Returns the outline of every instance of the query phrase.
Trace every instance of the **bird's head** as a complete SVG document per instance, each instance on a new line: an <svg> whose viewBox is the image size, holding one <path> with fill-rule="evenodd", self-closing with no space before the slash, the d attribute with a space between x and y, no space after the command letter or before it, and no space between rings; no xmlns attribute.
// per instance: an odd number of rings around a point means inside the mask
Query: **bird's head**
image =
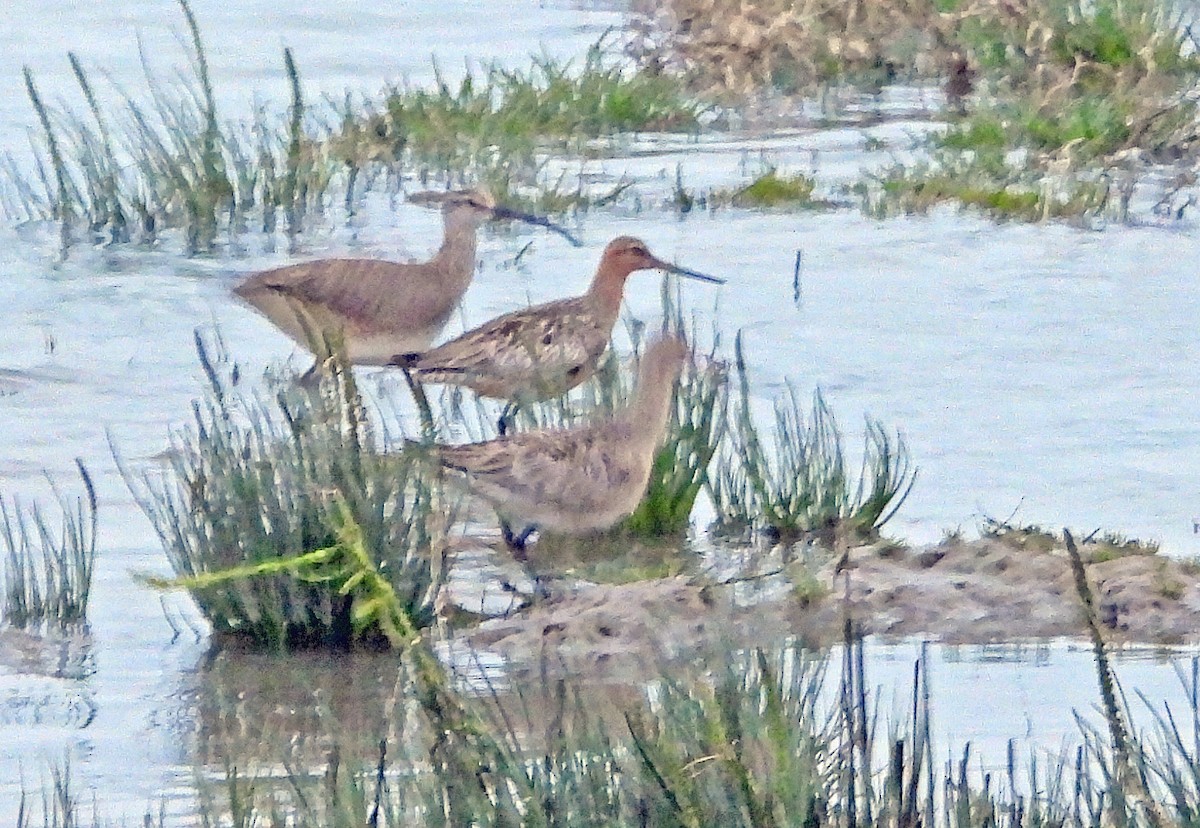
<svg viewBox="0 0 1200 828"><path fill-rule="evenodd" d="M663 261L652 254L645 243L639 239L628 236L622 236L614 239L607 245L602 256L602 269L627 275L634 271L648 269L659 269L691 278L723 285L724 280L691 270Z"/></svg>

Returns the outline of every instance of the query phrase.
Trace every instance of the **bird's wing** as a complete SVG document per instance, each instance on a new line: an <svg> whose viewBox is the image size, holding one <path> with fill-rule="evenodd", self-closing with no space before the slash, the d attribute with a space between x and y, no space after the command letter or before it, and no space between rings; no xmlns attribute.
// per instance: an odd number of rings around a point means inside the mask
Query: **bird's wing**
<svg viewBox="0 0 1200 828"><path fill-rule="evenodd" d="M473 377L485 378L510 386L534 386L541 380L557 385L561 378L589 369L606 349L611 333L590 313L584 297L549 303L502 315L422 355L415 363L417 373L431 379L458 380L468 385Z"/></svg>
<svg viewBox="0 0 1200 828"><path fill-rule="evenodd" d="M600 498L628 481L633 472L612 449L613 435L610 426L531 432L480 443L441 447L438 457L444 466L467 474L481 494L503 501L505 494L517 499L546 504L567 503L574 510L586 509L593 497Z"/></svg>
<svg viewBox="0 0 1200 828"><path fill-rule="evenodd" d="M441 313L444 305L450 310L456 302L446 302L444 297L429 288L428 280L422 278L422 264L404 264L372 259L326 259L295 264L257 274L235 289L236 293L251 301L255 292L272 291L287 296L310 306L322 308L345 320L366 323L403 313L406 317L423 320Z"/></svg>

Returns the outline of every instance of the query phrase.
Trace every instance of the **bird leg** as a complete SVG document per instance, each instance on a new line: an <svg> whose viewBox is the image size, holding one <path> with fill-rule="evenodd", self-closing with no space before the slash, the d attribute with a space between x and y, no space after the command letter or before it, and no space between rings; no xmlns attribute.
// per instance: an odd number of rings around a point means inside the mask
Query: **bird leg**
<svg viewBox="0 0 1200 828"><path fill-rule="evenodd" d="M535 572L529 564L529 560L526 551L526 544L530 536L537 529L536 525L528 525L518 534L514 534L510 524L501 517L500 522L501 533L507 546L531 582L533 594L532 601L547 599L553 595L539 574Z"/></svg>
<svg viewBox="0 0 1200 828"><path fill-rule="evenodd" d="M299 386L306 389L314 389L319 387L323 366L321 360L317 359L296 381Z"/></svg>
<svg viewBox="0 0 1200 828"><path fill-rule="evenodd" d="M437 438L431 409L428 399L420 382L414 379L410 370L402 367L402 372L418 409L422 427L423 436L426 442L431 443Z"/></svg>
<svg viewBox="0 0 1200 828"><path fill-rule="evenodd" d="M518 409L518 404L514 401L508 401L505 405L501 413L497 426L499 436L503 437L507 435L510 429L515 426L515 416Z"/></svg>
<svg viewBox="0 0 1200 828"><path fill-rule="evenodd" d="M523 563L528 561L526 546L528 539L536 529L536 525L528 525L519 534L515 534L507 521L501 518L500 523L501 532L506 545L517 560Z"/></svg>

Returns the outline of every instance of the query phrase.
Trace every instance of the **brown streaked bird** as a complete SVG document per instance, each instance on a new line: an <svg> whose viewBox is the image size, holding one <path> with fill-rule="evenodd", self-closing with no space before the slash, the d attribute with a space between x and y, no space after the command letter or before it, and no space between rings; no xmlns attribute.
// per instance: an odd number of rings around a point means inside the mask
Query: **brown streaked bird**
<svg viewBox="0 0 1200 828"><path fill-rule="evenodd" d="M654 268L722 285L723 280L668 263L652 255L643 241L623 235L607 244L588 292L580 296L550 302L501 315L425 353L397 354L391 363L407 369L416 381L460 385L471 389L479 395L509 401L498 425L502 435L506 432L508 419L520 403L558 397L591 377L607 347L620 310L626 280L633 271Z"/></svg>
<svg viewBox="0 0 1200 828"><path fill-rule="evenodd" d="M233 291L299 344L311 351L316 337L324 333L339 333L351 364L384 365L398 352L427 348L449 320L475 274L476 230L488 219L513 218L548 228L579 244L567 231L540 217L523 213L499 205L487 190L474 190L416 193L409 197L409 202L442 205L444 232L441 247L428 262L405 263L359 258L322 259L283 266L253 275L237 286Z"/></svg>
<svg viewBox="0 0 1200 828"><path fill-rule="evenodd" d="M607 529L635 510L646 490L655 453L663 439L668 425L675 383L688 356L688 346L680 336L665 336L653 341L641 358L635 392L627 406L603 421L567 428L531 431L471 444L433 446L434 457L444 468L464 474L467 488L492 504L500 517L505 541L522 561L525 543L534 529L541 528L564 534L581 534ZM508 523L525 527L519 535L512 534Z"/></svg>

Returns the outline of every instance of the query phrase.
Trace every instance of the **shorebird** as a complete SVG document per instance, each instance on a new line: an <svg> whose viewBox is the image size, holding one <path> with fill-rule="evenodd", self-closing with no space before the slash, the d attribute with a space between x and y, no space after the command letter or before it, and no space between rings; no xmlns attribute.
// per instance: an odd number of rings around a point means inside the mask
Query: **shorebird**
<svg viewBox="0 0 1200 828"><path fill-rule="evenodd" d="M675 384L689 352L682 337L666 336L652 341L641 358L635 392L629 404L606 420L567 428L531 431L476 443L432 446L433 456L442 467L464 475L467 488L492 504L500 517L505 540L519 560L525 560L525 542L538 527L564 534L581 534L607 529L635 510L646 489L654 456L667 430ZM512 534L510 523L525 527L519 535Z"/></svg>
<svg viewBox="0 0 1200 828"><path fill-rule="evenodd" d="M607 347L620 309L626 280L634 270L657 269L722 285L724 280L673 265L655 257L641 240L623 235L607 244L588 292L580 296L549 302L499 316L425 353L398 353L390 362L407 370L414 380L465 386L481 396L509 401L500 419L499 432L505 435L509 419L521 403L558 397L591 377Z"/></svg>
<svg viewBox="0 0 1200 828"><path fill-rule="evenodd" d="M319 348L321 335L329 333L339 334L352 364L383 365L396 353L427 348L446 325L475 274L476 230L489 219L512 218L548 228L579 244L567 231L539 216L522 213L498 204L487 190L474 190L416 193L409 197L409 202L442 205L444 237L438 252L427 262L405 263L359 258L322 259L284 266L253 275L233 289L235 294L250 304L295 341L310 351Z"/></svg>

